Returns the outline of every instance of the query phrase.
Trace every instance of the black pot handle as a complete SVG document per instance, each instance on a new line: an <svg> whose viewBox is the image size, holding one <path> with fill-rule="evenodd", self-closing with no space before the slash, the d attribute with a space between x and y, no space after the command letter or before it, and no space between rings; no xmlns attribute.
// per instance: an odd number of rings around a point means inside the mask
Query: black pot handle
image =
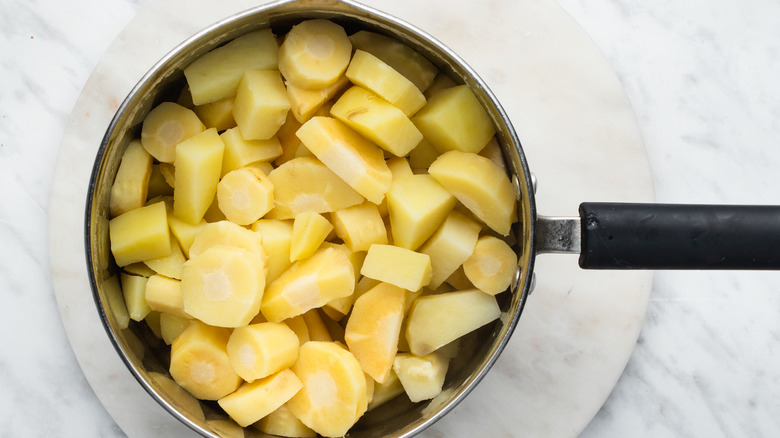
<svg viewBox="0 0 780 438"><path fill-rule="evenodd" d="M583 269L662 269L769 270L780 269L780 206L683 205L663 204L601 203L584 203L580 205L581 249L579 263Z"/></svg>

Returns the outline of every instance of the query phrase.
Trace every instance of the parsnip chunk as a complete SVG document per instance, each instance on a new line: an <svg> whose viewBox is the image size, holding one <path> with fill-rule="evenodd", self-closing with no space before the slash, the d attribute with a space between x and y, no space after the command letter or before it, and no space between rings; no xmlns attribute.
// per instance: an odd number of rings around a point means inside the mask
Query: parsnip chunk
<svg viewBox="0 0 780 438"><path fill-rule="evenodd" d="M311 438L316 437L316 433L300 421L290 410L286 403L271 413L264 417L255 424L256 428L268 434L293 438Z"/></svg>
<svg viewBox="0 0 780 438"><path fill-rule="evenodd" d="M122 156L111 191L109 205L110 216L114 217L136 208L144 206L147 198L149 180L151 175L153 160L151 156L143 147L140 141L134 140L129 143Z"/></svg>
<svg viewBox="0 0 780 438"><path fill-rule="evenodd" d="M352 48L350 41L342 27L330 21L322 19L314 19L304 21L296 25L288 32L280 48L279 57L279 69L287 81L295 86L306 89L324 88L336 82L346 69L350 60Z"/></svg>
<svg viewBox="0 0 780 438"><path fill-rule="evenodd" d="M508 289L511 283L512 278L517 268L517 255L504 241L492 236L482 236L477 242L472 254L463 264L464 272L470 281L480 290L491 295L495 295Z"/></svg>
<svg viewBox="0 0 780 438"><path fill-rule="evenodd" d="M409 313L406 331L406 336L411 352L416 355L423 356L428 354L464 335L471 332L496 319L500 316L501 312L495 298L476 289L423 296L416 299Z"/></svg>
<svg viewBox="0 0 780 438"><path fill-rule="evenodd" d="M425 105L426 100L422 93L409 79L372 54L361 50L356 50L345 74L350 81L374 93L402 111L407 117L411 116Z"/></svg>
<svg viewBox="0 0 780 438"><path fill-rule="evenodd" d="M329 100L345 88L350 83L346 76L341 76L336 82L324 88L312 89L299 88L291 83L286 84L288 96L291 103L291 113L296 120L300 123L304 123L310 118Z"/></svg>
<svg viewBox="0 0 780 438"><path fill-rule="evenodd" d="M435 352L421 357L406 353L398 354L395 359L394 364L394 369L406 393L411 401L416 403L425 400L431 399L441 393L449 363L449 359Z"/></svg>
<svg viewBox="0 0 780 438"><path fill-rule="evenodd" d="M309 211L298 214L294 219L291 240L290 257L290 261L293 262L307 258L314 254L333 229L333 227L328 220L321 215L317 213Z"/></svg>
<svg viewBox="0 0 780 438"><path fill-rule="evenodd" d="M367 52L375 56L390 66L412 82L421 91L425 91L431 84L437 74L437 69L432 63L408 46L399 41L387 36L367 31L358 31L349 37L354 48Z"/></svg>
<svg viewBox="0 0 780 438"><path fill-rule="evenodd" d="M465 84L437 92L413 118L415 124L425 137L441 152L452 150L457 150L476 153L482 150L495 133L495 129L487 113L470 89Z"/></svg>
<svg viewBox="0 0 780 438"><path fill-rule="evenodd" d="M217 246L235 247L245 249L257 258L257 264L261 267L265 265L267 257L259 235L245 228L228 221L220 221L205 225L196 235L190 249L190 259L194 258L208 249Z"/></svg>
<svg viewBox="0 0 780 438"><path fill-rule="evenodd" d="M274 186L270 179L260 171L250 168L238 168L226 174L218 184L217 189L218 206L228 220L239 225L250 225L259 219L274 207Z"/></svg>
<svg viewBox="0 0 780 438"><path fill-rule="evenodd" d="M246 427L258 421L283 405L303 387L299 378L289 369L285 369L271 376L249 383L245 383L233 393L221 398L218 402L225 412L241 426Z"/></svg>
<svg viewBox="0 0 780 438"><path fill-rule="evenodd" d="M150 205L134 209L114 218L109 221L109 234L111 251L118 266L124 266L134 263L154 258L163 257L170 254L171 249L166 210L164 203L156 203Z"/></svg>
<svg viewBox="0 0 780 438"><path fill-rule="evenodd" d="M391 245L374 244L369 248L361 270L362 275L397 286L404 289L416 291L429 283L431 276L431 263L428 255Z"/></svg>
<svg viewBox="0 0 780 438"><path fill-rule="evenodd" d="M180 280L173 279L157 274L150 277L147 281L145 291L145 299L150 308L155 311L166 313L187 319L193 318L184 309Z"/></svg>
<svg viewBox="0 0 780 438"><path fill-rule="evenodd" d="M451 193L478 218L496 232L505 236L509 234L516 200L511 182L505 173L489 159L473 153L450 151L440 156L429 168L429 173L446 189Z"/></svg>
<svg viewBox="0 0 780 438"><path fill-rule="evenodd" d="M240 327L234 329L227 344L227 351L231 364L238 375L248 382L263 378L287 368L294 364L298 356L299 340L296 334L286 325L282 323L263 322Z"/></svg>
<svg viewBox="0 0 780 438"><path fill-rule="evenodd" d="M182 250L175 238L169 238L171 247L170 254L162 257L146 260L143 263L157 273L175 279L181 279L181 275L184 264L186 260Z"/></svg>
<svg viewBox="0 0 780 438"><path fill-rule="evenodd" d="M171 347L171 355L170 372L175 382L198 399L207 400L217 400L236 390L241 382L241 378L234 372L227 356L226 345L230 335L230 331L224 328L209 326L195 319L174 342Z"/></svg>
<svg viewBox="0 0 780 438"><path fill-rule="evenodd" d="M120 281L125 303L130 319L137 321L142 321L151 310L146 301L145 296L145 292L147 277L126 274L124 272L120 274Z"/></svg>
<svg viewBox="0 0 780 438"><path fill-rule="evenodd" d="M176 155L176 148L179 143L190 138L203 131L205 127L196 114L191 110L171 102L163 102L149 112L143 121L141 135L141 141L145 149L157 160L164 163L173 163Z"/></svg>
<svg viewBox="0 0 780 438"><path fill-rule="evenodd" d="M361 204L336 211L330 214L337 236L342 239L348 248L352 251L367 251L372 244L388 244L387 231L376 204L365 202Z"/></svg>

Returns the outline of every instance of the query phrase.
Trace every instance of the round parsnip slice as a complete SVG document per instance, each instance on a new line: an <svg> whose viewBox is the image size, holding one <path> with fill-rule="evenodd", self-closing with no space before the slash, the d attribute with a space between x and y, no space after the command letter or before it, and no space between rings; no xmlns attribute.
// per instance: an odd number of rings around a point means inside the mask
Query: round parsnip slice
<svg viewBox="0 0 780 438"><path fill-rule="evenodd" d="M141 141L147 152L159 161L165 163L173 163L176 153L176 146L181 142L203 131L205 127L194 111L172 102L163 102L149 112L142 124Z"/></svg>
<svg viewBox="0 0 780 438"><path fill-rule="evenodd" d="M495 295L508 289L517 266L517 254L502 240L492 236L483 236L478 240L471 256L464 262L463 267L466 277L480 290L491 295Z"/></svg>
<svg viewBox="0 0 780 438"><path fill-rule="evenodd" d="M351 57L352 45L343 28L333 22L322 19L315 19L302 22L290 30L280 48L278 68L287 81L295 86L307 89L314 89L323 88L335 83L347 68Z"/></svg>
<svg viewBox="0 0 780 438"><path fill-rule="evenodd" d="M309 341L301 347L298 360L291 369L299 377L304 387L286 403L290 411L305 424L319 434L326 437L342 437L367 410L367 400L366 381L359 363L349 351L336 343Z"/></svg>
<svg viewBox="0 0 780 438"><path fill-rule="evenodd" d="M220 327L240 327L248 324L259 311L265 284L264 271L253 254L246 250L236 247L214 246L186 262L182 273L181 290L184 308L188 314L208 324Z"/></svg>
<svg viewBox="0 0 780 438"><path fill-rule="evenodd" d="M241 248L246 250L255 255L259 259L259 263L264 265L267 259L266 253L262 245L260 235L231 222L225 220L206 224L195 236L189 251L189 259L194 258L208 249L214 246L225 246Z"/></svg>
<svg viewBox="0 0 780 438"><path fill-rule="evenodd" d="M270 179L257 169L249 168L240 168L227 173L217 185L217 197L219 209L223 212L229 221L239 225L250 225L259 219L274 207L274 187Z"/></svg>

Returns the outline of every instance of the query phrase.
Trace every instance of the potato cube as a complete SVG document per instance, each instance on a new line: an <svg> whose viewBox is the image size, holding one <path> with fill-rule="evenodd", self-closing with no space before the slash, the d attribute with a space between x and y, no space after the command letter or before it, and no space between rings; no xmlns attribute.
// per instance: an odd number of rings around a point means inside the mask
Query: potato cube
<svg viewBox="0 0 780 438"><path fill-rule="evenodd" d="M476 153L482 150L495 133L495 129L489 116L476 97L466 85L460 85L436 93L418 113L414 116L413 121L422 134L442 153L451 150Z"/></svg>
<svg viewBox="0 0 780 438"><path fill-rule="evenodd" d="M166 313L186 319L190 319L193 317L185 311L182 298L180 280L173 279L157 274L150 277L147 281L145 291L145 299L151 310Z"/></svg>
<svg viewBox="0 0 780 438"><path fill-rule="evenodd" d="M303 387L299 378L289 369L285 369L271 376L250 383L246 383L233 393L221 398L218 403L236 423L243 427L251 425L283 405Z"/></svg>
<svg viewBox="0 0 780 438"><path fill-rule="evenodd" d="M159 321L160 329L160 333L164 342L168 345L171 345L175 340L190 324L192 320L191 318L184 318L167 313L160 313Z"/></svg>
<svg viewBox="0 0 780 438"><path fill-rule="evenodd" d="M171 250L170 235L168 228L166 207L164 203L158 203L134 209L114 218L109 221L109 235L111 250L117 265L121 267L134 263L158 257L163 257L169 254Z"/></svg>
<svg viewBox="0 0 780 438"><path fill-rule="evenodd" d="M405 156L422 140L423 136L417 128L401 110L369 91L357 86L353 86L344 93L336 102L331 109L331 114L336 118L385 150L397 156Z"/></svg>
<svg viewBox="0 0 780 438"><path fill-rule="evenodd" d="M271 413L259 420L255 425L256 428L267 434L293 438L314 438L318 434L301 422L298 418L293 415L288 406L284 404Z"/></svg>
<svg viewBox="0 0 780 438"><path fill-rule="evenodd" d="M171 251L167 256L146 260L143 263L157 273L175 279L181 279L181 275L184 264L186 260L181 248L175 238L170 238Z"/></svg>
<svg viewBox="0 0 780 438"><path fill-rule="evenodd" d="M298 87L290 83L287 84L287 91L291 104L291 113L296 120L300 123L304 123L316 113L322 106L327 101L332 98L348 85L349 81L346 76L341 76L335 83L324 88L312 89L307 89Z"/></svg>
<svg viewBox="0 0 780 438"><path fill-rule="evenodd" d="M298 214L294 219L291 239L290 260L292 262L310 257L320 246L325 240L333 229L331 224L325 217L315 212L309 211Z"/></svg>
<svg viewBox="0 0 780 438"><path fill-rule="evenodd" d="M387 378L393 365L393 361L395 357L404 313L405 290L388 283L380 283L355 301L352 312L345 329L345 340L350 350L361 365L363 371L379 383L383 383Z"/></svg>
<svg viewBox="0 0 780 438"><path fill-rule="evenodd" d="M296 334L286 325L282 323L263 322L257 323L234 329L227 344L227 353L233 368L240 377L249 382L269 376L293 365L298 356L299 340Z"/></svg>
<svg viewBox="0 0 780 438"><path fill-rule="evenodd" d="M267 255L267 270L266 279L268 283L272 282L284 271L292 264L290 254L293 226L291 222L272 219L260 219L252 225L252 230L261 236L262 247Z"/></svg>
<svg viewBox="0 0 780 438"><path fill-rule="evenodd" d="M398 354L395 359L393 368L410 400L414 403L431 399L441 393L449 364L449 360L443 356L435 352L421 357L406 353Z"/></svg>
<svg viewBox="0 0 780 438"><path fill-rule="evenodd" d="M380 203L389 189L392 179L392 175L386 163L381 149L341 122L334 118L316 116L307 121L296 133L306 147L325 165L360 194L370 201L376 204Z"/></svg>
<svg viewBox="0 0 780 438"><path fill-rule="evenodd" d="M191 110L171 102L163 102L149 112L142 123L141 142L149 154L159 161L165 163L174 163L177 145L203 131L205 127L196 114Z"/></svg>
<svg viewBox="0 0 780 438"><path fill-rule="evenodd" d="M391 171L394 180L404 176L415 175L406 157L394 157L387 160L386 162Z"/></svg>
<svg viewBox="0 0 780 438"><path fill-rule="evenodd" d="M173 235L176 239L184 255L189 259L189 250L196 236L207 223L205 220L201 220L196 226L180 219L172 214L168 214L168 224Z"/></svg>
<svg viewBox="0 0 780 438"><path fill-rule="evenodd" d="M176 158L174 163L176 183L174 189L174 214L181 219L194 225L199 223L214 199L221 172L224 144L215 129L211 128L181 143L176 146Z"/></svg>
<svg viewBox="0 0 780 438"><path fill-rule="evenodd" d="M276 69L278 64L278 44L270 28L266 28L240 36L223 46L215 49L202 56L184 69L184 74L187 80L194 105L200 105L235 96L241 79L246 71L260 69Z"/></svg>
<svg viewBox="0 0 780 438"><path fill-rule="evenodd" d="M201 105L194 106L193 110L207 128L214 128L221 132L222 131L236 127L236 123L233 114L234 97L232 96L217 101Z"/></svg>
<svg viewBox="0 0 780 438"><path fill-rule="evenodd" d="M440 156L429 168L429 173L446 189L451 193L480 220L501 235L508 236L510 231L516 200L513 187L506 174L489 159L475 154L457 151L450 151Z"/></svg>
<svg viewBox="0 0 780 438"><path fill-rule="evenodd" d="M424 94L424 98L429 99L440 90L451 88L458 84L449 76L443 73L438 73L434 79L430 87L425 90Z"/></svg>
<svg viewBox="0 0 780 438"><path fill-rule="evenodd" d="M302 157L293 159L279 166L268 175L274 185L275 208L270 211L265 217L271 219L293 219L297 214L307 211L322 213L330 212L358 204L364 201L363 197L315 157Z"/></svg>
<svg viewBox="0 0 780 438"><path fill-rule="evenodd" d="M269 321L278 322L304 313L313 308L320 307L334 299L352 294L355 286L355 275L353 266L349 258L348 250L331 247L327 247L319 250L309 258L295 263L266 288L262 302L261 311Z"/></svg>
<svg viewBox="0 0 780 438"><path fill-rule="evenodd" d="M361 50L356 50L345 75L353 83L372 92L401 110L407 117L411 116L425 105L426 100L422 92L407 78L374 55Z"/></svg>
<svg viewBox="0 0 780 438"><path fill-rule="evenodd" d="M240 82L234 103L233 114L242 136L246 140L266 140L272 138L284 123L291 105L283 82L280 73L276 70L251 70L246 72Z"/></svg>
<svg viewBox="0 0 780 438"><path fill-rule="evenodd" d="M181 283L181 291L184 309L190 315L210 325L222 327L240 327L248 324L259 311L265 285L264 265L259 263L257 257L252 253L239 247L214 246L193 257L185 263Z"/></svg>
<svg viewBox="0 0 780 438"><path fill-rule="evenodd" d="M391 369L387 377L383 383L375 382L372 398L368 406L368 410L372 410L380 406L401 394L404 393L404 389L396 373Z"/></svg>
<svg viewBox="0 0 780 438"><path fill-rule="evenodd" d="M172 196L173 192L173 188L167 182L160 169L163 163L153 164L152 167L148 182L147 199L157 196Z"/></svg>
<svg viewBox="0 0 780 438"><path fill-rule="evenodd" d="M326 437L342 437L367 410L367 393L365 376L357 360L349 351L336 343L311 341L301 346L298 360L292 368L303 384L303 388L289 400L288 405L291 412L305 424L319 434Z"/></svg>
<svg viewBox="0 0 780 438"><path fill-rule="evenodd" d="M518 265L517 254L502 240L492 236L482 236L477 242L472 254L463 264L464 272L470 281L480 290L491 295L495 295L508 289Z"/></svg>
<svg viewBox="0 0 780 438"><path fill-rule="evenodd" d="M431 176L422 174L401 177L393 181L390 191L387 193L388 209L394 245L414 250L424 243L437 229L457 203L456 198Z"/></svg>
<svg viewBox="0 0 780 438"><path fill-rule="evenodd" d="M230 222L243 226L250 225L259 219L274 207L274 186L270 179L260 171L252 168L239 168L227 173L217 185L217 199L219 208Z"/></svg>
<svg viewBox="0 0 780 438"><path fill-rule="evenodd" d="M120 281L125 303L130 319L137 321L142 321L151 310L146 301L145 296L145 292L147 277L126 274L127 273L120 273Z"/></svg>
<svg viewBox="0 0 780 438"><path fill-rule="evenodd" d="M431 276L431 264L429 255L419 253L400 247L389 245L374 244L369 248L361 270L362 275L397 286L404 289L416 291L429 283Z"/></svg>
<svg viewBox="0 0 780 438"><path fill-rule="evenodd" d="M130 142L123 154L120 163L111 191L109 203L110 216L114 217L136 208L144 206L147 198L149 180L151 175L153 158L143 147L140 141L136 140Z"/></svg>
<svg viewBox="0 0 780 438"><path fill-rule="evenodd" d="M351 251L367 251L372 244L388 244L387 231L376 204L365 202L361 204L336 211L331 214L331 219L337 235Z"/></svg>
<svg viewBox="0 0 780 438"><path fill-rule="evenodd" d="M226 346L230 333L228 329L210 326L194 319L190 324L171 345L170 373L175 382L195 397L202 400L217 400L235 391L239 386L242 380L233 370L227 355Z"/></svg>
<svg viewBox="0 0 780 438"><path fill-rule="evenodd" d="M428 287L436 289L466 261L473 254L481 228L479 224L460 213L452 210L442 224L425 244L417 250L430 256L432 267L432 277Z"/></svg>
<svg viewBox="0 0 780 438"><path fill-rule="evenodd" d="M231 171L259 161L270 161L281 155L282 151L282 147L278 139L273 137L266 140L246 140L242 137L239 128L232 128L223 132L220 136L225 146L222 164L221 177Z"/></svg>
<svg viewBox="0 0 780 438"><path fill-rule="evenodd" d="M424 137L413 150L409 154L408 158L410 166L413 169L414 173L427 173L428 168L436 159L440 155L439 151L426 139Z"/></svg>
<svg viewBox="0 0 780 438"><path fill-rule="evenodd" d="M369 31L358 31L349 37L354 48L367 52L375 56L409 79L420 91L424 91L430 86L437 74L437 69L431 62L408 46L401 42L390 37Z"/></svg>
<svg viewBox="0 0 780 438"><path fill-rule="evenodd" d="M481 327L493 321L499 317L501 312L495 298L476 289L423 296L416 299L409 314L406 332L406 336L411 352L416 355L423 356L432 352L456 339Z"/></svg>

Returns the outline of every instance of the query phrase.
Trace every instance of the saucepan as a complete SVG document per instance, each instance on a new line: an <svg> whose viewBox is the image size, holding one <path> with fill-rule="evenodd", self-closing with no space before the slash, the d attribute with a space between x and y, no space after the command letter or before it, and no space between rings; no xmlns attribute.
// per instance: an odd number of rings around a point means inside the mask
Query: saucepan
<svg viewBox="0 0 780 438"><path fill-rule="evenodd" d="M498 295L502 318L462 338L460 354L451 362L442 394L426 402L413 403L401 396L365 414L349 433L349 437L409 437L417 434L449 412L481 381L507 344L533 288L535 256L546 253L580 253L580 267L590 269L780 269L780 206L719 206L581 203L578 217L545 217L537 214L534 189L535 180L522 149L520 140L503 108L478 74L453 52L428 34L391 16L348 0L290 0L259 6L223 20L184 41L149 70L123 102L114 117L99 148L90 182L85 219L85 240L89 274L97 308L109 336L122 360L146 391L173 416L202 436L265 436L255 429L239 430L215 404L196 400L173 382L168 371L169 351L142 323L122 324L114 310L122 294L113 278L119 270L112 261L108 239L109 194L124 148L139 135L142 118L160 101L175 100L184 83L182 69L199 56L244 33L270 26L278 35L288 31L293 24L309 18L328 18L344 26L348 33L364 29L394 37L416 50L457 82L468 85L491 117L515 194L517 219L513 227L518 264L509 292Z"/></svg>

